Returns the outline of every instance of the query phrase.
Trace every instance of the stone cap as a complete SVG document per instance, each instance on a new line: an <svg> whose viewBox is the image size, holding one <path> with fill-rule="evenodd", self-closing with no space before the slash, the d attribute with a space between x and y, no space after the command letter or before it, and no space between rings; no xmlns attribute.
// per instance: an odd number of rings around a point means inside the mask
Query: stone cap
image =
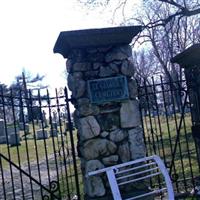
<svg viewBox="0 0 200 200"><path fill-rule="evenodd" d="M137 35L137 34L143 30L142 26L127 26L123 27L104 28L98 29L89 29L70 31L65 31L60 33L53 50L55 52L53 53L58 53L62 54L64 58L67 58L69 53L72 49L79 49L93 47L100 47L110 45L114 45L127 44L131 43L133 37Z"/></svg>
<svg viewBox="0 0 200 200"><path fill-rule="evenodd" d="M171 60L172 63L178 63L181 67L185 68L193 66L198 65L200 64L200 44L195 44L193 45L182 52L178 54L174 57Z"/></svg>

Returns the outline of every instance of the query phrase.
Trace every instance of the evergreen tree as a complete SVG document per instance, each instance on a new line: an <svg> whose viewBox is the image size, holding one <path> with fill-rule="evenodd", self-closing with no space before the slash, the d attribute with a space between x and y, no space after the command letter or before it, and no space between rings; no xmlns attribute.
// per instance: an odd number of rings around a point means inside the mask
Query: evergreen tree
<svg viewBox="0 0 200 200"><path fill-rule="evenodd" d="M27 109L28 121L30 121L33 119L41 119L42 117L42 113L41 108L39 108L36 104L36 102L40 99L38 98L44 99L45 96L40 96L40 90L43 89L47 88L48 86L43 84L42 82L45 77L38 74L35 76L33 76L29 73L24 70L23 70L22 74L17 76L16 75L15 81L10 87L10 88L13 92L13 94L18 102L19 108L20 106L19 117L19 121L22 122L26 120L24 116L25 111ZM31 109L31 105L35 105L33 106L31 111Z"/></svg>

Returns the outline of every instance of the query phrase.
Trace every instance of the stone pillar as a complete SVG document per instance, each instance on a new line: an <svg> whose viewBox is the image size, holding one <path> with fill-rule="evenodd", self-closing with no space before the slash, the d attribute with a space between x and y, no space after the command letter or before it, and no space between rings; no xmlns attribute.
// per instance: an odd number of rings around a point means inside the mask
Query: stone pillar
<svg viewBox="0 0 200 200"><path fill-rule="evenodd" d="M187 88L189 96L191 107L192 123L193 123L192 127L192 131L193 137L198 147L197 149L198 151L198 156L199 166L200 164L200 55L200 44L195 44L190 47L184 51L172 58L172 63L177 63L181 66L180 67L184 68L185 76L187 84Z"/></svg>
<svg viewBox="0 0 200 200"><path fill-rule="evenodd" d="M67 58L68 86L72 93L73 103L75 107L75 111L74 116L75 124L78 130L78 151L81 159L81 163L84 180L84 186L86 195L86 199L109 199L109 195L107 189L107 185L102 177L96 177L86 178L85 176L88 172L143 157L145 156L145 148L143 140L143 132L141 126L140 116L137 98L137 88L134 76L135 70L133 63L131 46L129 44L134 36L141 31L141 27L120 27L116 28L99 29L65 32L61 33L55 45L54 52L58 52Z"/></svg>

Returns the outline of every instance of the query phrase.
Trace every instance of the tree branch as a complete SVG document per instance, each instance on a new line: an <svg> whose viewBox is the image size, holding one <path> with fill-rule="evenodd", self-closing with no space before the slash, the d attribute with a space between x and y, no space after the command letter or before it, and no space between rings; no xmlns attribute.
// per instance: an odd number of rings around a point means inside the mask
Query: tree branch
<svg viewBox="0 0 200 200"><path fill-rule="evenodd" d="M173 0L158 0L158 1L172 5L182 10L182 9L186 8L184 7Z"/></svg>

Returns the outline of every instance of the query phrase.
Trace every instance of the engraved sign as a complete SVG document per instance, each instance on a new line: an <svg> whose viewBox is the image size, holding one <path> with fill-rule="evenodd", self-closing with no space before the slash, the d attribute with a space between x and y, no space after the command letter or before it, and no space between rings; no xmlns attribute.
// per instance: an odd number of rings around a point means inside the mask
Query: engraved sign
<svg viewBox="0 0 200 200"><path fill-rule="evenodd" d="M112 101L116 101L128 99L129 97L128 89L127 84L127 80L125 76L116 76L118 77L107 78L91 80L88 81L88 90L91 103L94 103L99 104Z"/></svg>

